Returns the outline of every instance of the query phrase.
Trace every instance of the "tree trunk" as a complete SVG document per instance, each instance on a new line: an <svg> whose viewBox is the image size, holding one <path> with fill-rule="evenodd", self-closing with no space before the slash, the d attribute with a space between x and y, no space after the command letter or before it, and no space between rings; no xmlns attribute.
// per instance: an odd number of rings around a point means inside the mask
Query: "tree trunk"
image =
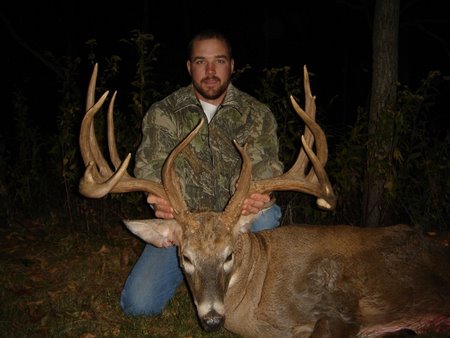
<svg viewBox="0 0 450 338"><path fill-rule="evenodd" d="M380 226L385 225L387 212L385 200L385 188L388 182L390 157L394 125L384 122L391 120L387 116L395 111L398 74L398 33L400 0L377 0L375 4L372 41L373 45L373 61L371 97L369 112L369 136L367 148L367 169L366 173L363 212L363 223L367 226Z"/></svg>

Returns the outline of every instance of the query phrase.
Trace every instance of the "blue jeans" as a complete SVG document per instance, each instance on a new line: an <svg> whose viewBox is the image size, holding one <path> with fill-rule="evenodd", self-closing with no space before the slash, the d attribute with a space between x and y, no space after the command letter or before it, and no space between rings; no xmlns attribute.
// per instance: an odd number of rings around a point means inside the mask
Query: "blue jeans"
<svg viewBox="0 0 450 338"><path fill-rule="evenodd" d="M121 294L120 305L125 313L131 315L153 315L160 314L163 310L166 304L172 297L176 290L183 280L183 274L178 262L177 248L174 246L167 248L158 248L152 245L147 244L128 277ZM275 204L256 218L251 228L252 232L260 231L277 227L281 217L281 210L279 206Z"/></svg>

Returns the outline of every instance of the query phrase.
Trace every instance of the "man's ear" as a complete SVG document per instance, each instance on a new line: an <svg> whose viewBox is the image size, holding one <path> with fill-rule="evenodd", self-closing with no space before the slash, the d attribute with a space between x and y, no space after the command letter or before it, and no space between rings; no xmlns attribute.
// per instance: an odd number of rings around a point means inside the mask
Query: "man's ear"
<svg viewBox="0 0 450 338"><path fill-rule="evenodd" d="M191 64L190 60L187 60L186 63L187 70L189 74L190 76L191 74Z"/></svg>
<svg viewBox="0 0 450 338"><path fill-rule="evenodd" d="M182 228L175 220L151 219L145 220L123 220L128 229L134 234L144 240L144 241L157 247L165 248L174 245L179 245L182 233Z"/></svg>

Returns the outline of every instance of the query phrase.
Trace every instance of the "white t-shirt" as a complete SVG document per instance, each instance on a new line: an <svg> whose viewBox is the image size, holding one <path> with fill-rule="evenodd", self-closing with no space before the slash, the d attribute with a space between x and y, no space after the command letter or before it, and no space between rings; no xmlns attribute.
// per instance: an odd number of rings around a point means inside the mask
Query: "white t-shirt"
<svg viewBox="0 0 450 338"><path fill-rule="evenodd" d="M205 113L207 117L208 121L208 123L210 122L217 110L218 106L214 105L204 101L200 100L200 102Z"/></svg>

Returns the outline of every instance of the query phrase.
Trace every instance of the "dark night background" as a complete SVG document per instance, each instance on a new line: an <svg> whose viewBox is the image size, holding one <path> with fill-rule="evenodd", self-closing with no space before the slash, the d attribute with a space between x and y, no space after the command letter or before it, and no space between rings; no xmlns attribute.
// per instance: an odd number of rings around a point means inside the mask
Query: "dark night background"
<svg viewBox="0 0 450 338"><path fill-rule="evenodd" d="M238 68L250 63L254 69L289 65L300 66L305 64L314 75L313 90L322 104L329 105L330 114L337 114L337 121L351 124L356 108L367 104L371 72L371 24L373 12L373 1L265 1L254 4L245 1L213 2L167 0L163 1L135 1L112 3L101 2L69 1L3 2L0 8L2 19L1 31L2 51L1 56L2 76L7 96L13 88L28 87L39 98L34 102L37 121L49 121L54 115L55 108L51 103L56 99L55 74L24 47L23 43L41 55L48 51L57 56L86 56L88 51L85 41L94 38L105 55L111 55L124 48L118 41L129 36L131 30L136 29L153 34L156 42L161 44L158 62L158 73L172 83L186 84L188 80L185 69L185 46L192 34L202 27L219 27L229 34L234 44L234 53ZM399 45L399 70L400 82L415 87L430 70L439 70L445 74L450 74L450 14L445 1L403 1L401 5ZM86 68L86 79L89 75L91 68ZM1 100L9 102L10 97Z"/></svg>

